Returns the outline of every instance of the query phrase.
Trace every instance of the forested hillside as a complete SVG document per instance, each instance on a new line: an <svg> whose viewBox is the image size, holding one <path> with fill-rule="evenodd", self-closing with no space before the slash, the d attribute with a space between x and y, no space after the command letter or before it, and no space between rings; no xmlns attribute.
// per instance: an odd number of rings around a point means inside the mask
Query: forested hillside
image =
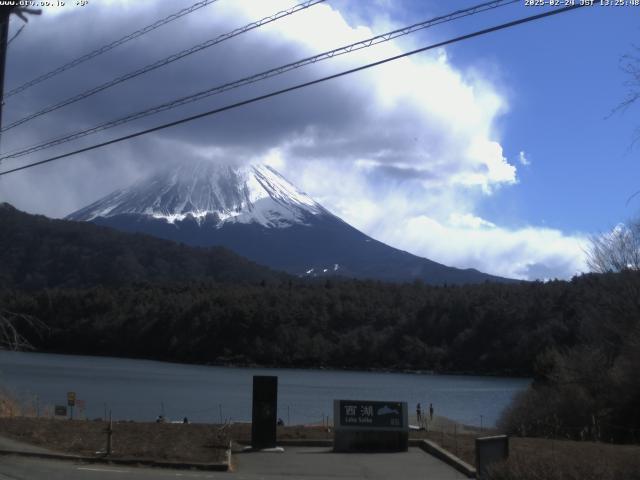
<svg viewBox="0 0 640 480"><path fill-rule="evenodd" d="M537 357L547 349L571 347L579 341L585 316L598 305L590 302L594 279L586 277L572 282L533 283L518 285L489 284L460 287L430 287L419 283L398 285L359 281L326 281L318 285L296 280L261 285L208 284L141 285L113 288L98 287L89 289L5 290L0 297L0 302L8 310L34 316L52 328L43 338L31 338L37 348L50 351L143 357L194 362L350 368L412 369L457 372L532 375Z"/></svg>
<svg viewBox="0 0 640 480"><path fill-rule="evenodd" d="M84 287L98 285L120 286L143 281L161 282L198 279L254 283L282 278L282 275L245 259L224 248L199 248L187 246L141 234L125 234L112 229L86 223L55 220L42 216L28 215L5 203L0 205L0 288L12 287L30 289L57 287Z"/></svg>

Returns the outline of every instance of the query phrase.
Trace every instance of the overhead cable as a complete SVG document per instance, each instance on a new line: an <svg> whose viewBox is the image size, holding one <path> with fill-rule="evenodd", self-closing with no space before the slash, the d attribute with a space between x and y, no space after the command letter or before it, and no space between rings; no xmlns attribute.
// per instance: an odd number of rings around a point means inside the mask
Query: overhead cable
<svg viewBox="0 0 640 480"><path fill-rule="evenodd" d="M201 0L194 4L157 21L152 24L135 31L121 38L101 47L79 57L71 61L33 79L11 90L4 94L4 100L10 97L26 90L31 87L47 80L63 72L73 68L89 60L94 58L147 33L217 1L219 0Z"/></svg>
<svg viewBox="0 0 640 480"><path fill-rule="evenodd" d="M0 132L4 132L8 130L16 127L43 115L87 98L107 89L134 78L167 65L183 58L257 28L310 7L316 4L324 2L326 0L308 0L286 10L281 11L214 38L207 41L171 55L139 69L116 78L55 104L49 106L39 111L17 120L1 129Z"/></svg>
<svg viewBox="0 0 640 480"><path fill-rule="evenodd" d="M304 88L364 70L423 52L512 27L581 8L588 5L582 4L555 9L542 13L522 18L434 44L391 57L314 80L302 83L286 88L238 102L151 128L140 131L69 152L0 172L1 176L48 163L134 138L216 114Z"/></svg>
<svg viewBox="0 0 640 480"><path fill-rule="evenodd" d="M312 64L388 41L424 29L489 10L515 3L521 0L493 0L465 9L456 11L446 15L440 16L382 34L357 42L331 50L231 82L220 85L137 112L106 122L94 127L45 141L45 142L8 153L0 157L0 161L12 158L18 158L31 153L56 146L111 128L136 120L194 102L221 93L270 78L307 65Z"/></svg>
<svg viewBox="0 0 640 480"><path fill-rule="evenodd" d="M9 45L18 37L25 27L26 25L23 24L12 36L9 40L8 39L7 45Z"/></svg>

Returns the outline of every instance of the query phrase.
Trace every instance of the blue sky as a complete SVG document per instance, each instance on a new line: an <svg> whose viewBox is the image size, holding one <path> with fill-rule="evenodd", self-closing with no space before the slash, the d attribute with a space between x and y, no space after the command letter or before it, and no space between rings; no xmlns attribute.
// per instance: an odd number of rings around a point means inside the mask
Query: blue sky
<svg viewBox="0 0 640 480"><path fill-rule="evenodd" d="M567 231L596 232L606 230L636 214L640 208L640 197L627 201L640 187L640 147L632 148L634 129L640 125L640 106L610 115L625 97L627 76L620 67L624 56L633 52L633 45L640 45L640 7L597 7L581 9L462 42L446 47L451 63L461 69L477 68L493 78L508 98L509 112L499 120L500 138L507 158L516 158L522 150L532 165L519 169L519 184L499 190L481 203L479 214L497 223L517 227L526 224L545 225ZM463 34L521 16L527 16L547 11L549 7L526 7L522 3L437 27L437 32L428 31L417 34L427 42ZM478 4L467 0L439 1L405 0L396 2L385 12L401 25ZM379 13L368 2L362 2L356 15L371 22Z"/></svg>
<svg viewBox="0 0 640 480"><path fill-rule="evenodd" d="M520 169L520 184L514 188L502 190L486 207L486 214L492 218L504 211L504 205L513 205L515 217L565 230L596 231L606 229L636 213L638 200L626 205L627 200L640 186L640 151L630 150L634 129L640 122L637 109L609 116L625 95L625 75L620 68L621 57L630 51L640 32L640 9L595 7L576 11L532 25L527 25L514 29L502 38L498 35L473 42L466 50L463 45L454 48L453 53L460 62L468 62L483 50L491 50L511 90L511 111L503 120L503 145L508 154L523 148L531 162L530 167Z"/></svg>
<svg viewBox="0 0 640 480"><path fill-rule="evenodd" d="M630 149L635 129L640 123L640 106L608 116L627 94L620 62L640 36L640 7L593 7L578 10L466 41L220 116L68 161L0 179L0 197L27 211L61 217L141 177L168 158L208 157L214 161L267 162L332 211L366 233L393 246L450 265L475 268L495 274L527 279L568 278L585 269L584 251L589 235L610 229L640 211L640 195L627 205L627 199L640 188L640 149ZM91 125L222 81L226 81L478 3L470 0L331 0L168 67L40 119L2 139L7 150ZM92 0L87 7L45 11L42 17L34 19L12 45L7 66L7 89L190 4L192 0L160 1ZM217 34L225 32L295 3L287 0L222 0L83 66L75 74L63 75L6 103L5 122L20 118L29 112ZM545 10L549 7L525 7L523 2L428 29L377 47L338 58L137 123L136 127L151 125L348 68ZM127 126L115 131L126 134L134 129ZM89 140L110 138L111 132Z"/></svg>

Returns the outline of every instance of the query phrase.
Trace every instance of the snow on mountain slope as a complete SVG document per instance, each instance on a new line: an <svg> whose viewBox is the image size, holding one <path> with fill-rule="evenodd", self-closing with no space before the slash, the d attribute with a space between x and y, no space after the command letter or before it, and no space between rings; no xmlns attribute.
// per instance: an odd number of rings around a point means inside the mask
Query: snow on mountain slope
<svg viewBox="0 0 640 480"><path fill-rule="evenodd" d="M183 220L191 215L199 224L206 219L214 219L219 227L228 222L249 224L253 223L272 228L284 228L297 224L304 224L309 215L332 215L305 193L300 191L272 168L264 165L251 165L235 167L202 161L186 163L160 173L125 189L119 190L68 216L68 220L90 221L100 217L106 218L124 214L137 214L165 220L169 223Z"/></svg>

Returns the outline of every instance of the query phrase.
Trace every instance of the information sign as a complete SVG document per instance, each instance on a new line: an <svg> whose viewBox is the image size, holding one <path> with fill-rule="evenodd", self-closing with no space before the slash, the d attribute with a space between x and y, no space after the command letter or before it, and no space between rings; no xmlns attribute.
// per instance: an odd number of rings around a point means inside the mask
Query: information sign
<svg viewBox="0 0 640 480"><path fill-rule="evenodd" d="M337 427L358 427L358 429L375 428L398 430L403 430L407 429L406 409L406 403L398 402L337 400L337 414L335 420L339 421Z"/></svg>

